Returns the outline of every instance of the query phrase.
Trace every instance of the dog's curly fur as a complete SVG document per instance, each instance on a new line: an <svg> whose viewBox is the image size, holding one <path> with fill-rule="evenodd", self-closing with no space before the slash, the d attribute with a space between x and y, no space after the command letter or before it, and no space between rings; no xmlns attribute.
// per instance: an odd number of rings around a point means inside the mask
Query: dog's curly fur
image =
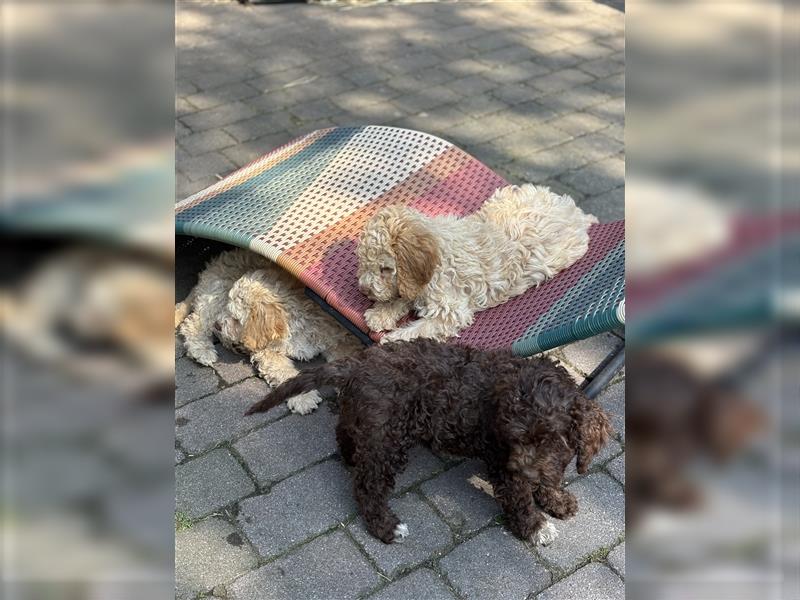
<svg viewBox="0 0 800 600"><path fill-rule="evenodd" d="M236 249L224 252L209 262L188 298L175 306L175 325L184 337L187 354L201 364L212 366L218 358L213 339L214 335L227 347L237 352L249 355L259 374L272 385L277 385L296 375L297 371L290 359L308 360L321 353L327 360L346 356L360 348L360 344L305 295L301 284L266 258L250 251ZM316 390L292 399L289 403L290 410L304 414L312 411L321 399Z"/></svg>
<svg viewBox="0 0 800 600"><path fill-rule="evenodd" d="M521 359L503 351L489 352L423 340L370 347L355 356L306 371L285 383L249 409L248 414L267 410L285 399L323 385L339 387L340 416L336 432L341 455L347 463L354 466L354 494L369 532L388 544L408 532L387 505L397 475L405 468L409 449L419 441L438 451L485 460L495 495L507 515L509 528L520 538L543 542L556 534L539 509L561 520L577 513L577 501L571 493L561 487L563 472L573 457L577 455L577 470L582 474L612 433L608 418L596 402L582 394L564 368L545 358Z"/></svg>
<svg viewBox="0 0 800 600"><path fill-rule="evenodd" d="M598 219L582 212L570 197L553 193L547 188L528 185L501 187L475 214L462 218L451 216L428 217L405 206L389 206L378 212L365 226L358 245L360 291L377 303L364 314L367 324L374 331L392 330L383 337L382 342L409 340L419 337L446 340L471 324L475 312L498 305L540 283L571 265L585 254L589 243L588 228ZM420 319L395 330L398 321L413 308Z"/></svg>

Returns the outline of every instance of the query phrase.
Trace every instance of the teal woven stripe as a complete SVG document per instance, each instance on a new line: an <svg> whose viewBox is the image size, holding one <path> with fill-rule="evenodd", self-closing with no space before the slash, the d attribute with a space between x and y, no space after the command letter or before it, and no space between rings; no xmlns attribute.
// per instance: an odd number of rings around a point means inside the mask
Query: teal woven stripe
<svg viewBox="0 0 800 600"><path fill-rule="evenodd" d="M554 348L562 345L597 335L623 325L617 315L617 308L613 307L593 314L587 317L576 321L515 342L512 346L513 353L518 356L528 356Z"/></svg>
<svg viewBox="0 0 800 600"><path fill-rule="evenodd" d="M615 315L616 309L624 297L624 239L601 260L544 313L512 346L515 353L527 355L542 351L541 342L536 341L549 332L558 332L575 331L575 335L579 335L585 322L590 331L596 329L589 325L597 315L614 314L614 325L579 338L567 339L564 343L587 337L613 328L619 325Z"/></svg>
<svg viewBox="0 0 800 600"><path fill-rule="evenodd" d="M335 158L341 150L363 127L336 128L299 152L267 170L237 185L176 214L176 232L216 239L220 236L231 235L235 239L245 236L249 240L270 230L281 216L303 193L315 179Z"/></svg>
<svg viewBox="0 0 800 600"><path fill-rule="evenodd" d="M251 234L234 230L224 229L213 223L195 223L191 222L181 223L176 222L176 233L180 235L184 235L197 237L219 241L248 249L253 236Z"/></svg>
<svg viewBox="0 0 800 600"><path fill-rule="evenodd" d="M756 252L752 256L740 259L729 265L719 267L711 274L666 297L660 302L636 313L627 327L627 337L630 343L635 344L701 332L750 327L755 325L768 323L779 317L776 309L775 296L781 285L788 285L800 279L800 238L784 238ZM786 278L791 273L793 278Z"/></svg>

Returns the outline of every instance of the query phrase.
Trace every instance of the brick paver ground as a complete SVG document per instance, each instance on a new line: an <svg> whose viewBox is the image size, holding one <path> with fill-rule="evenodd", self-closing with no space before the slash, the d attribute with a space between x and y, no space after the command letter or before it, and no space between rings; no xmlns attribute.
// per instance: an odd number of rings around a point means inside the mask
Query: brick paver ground
<svg viewBox="0 0 800 600"><path fill-rule="evenodd" d="M604 221L624 216L624 15L617 8L588 1L556 3L319 5L242 6L235 2L177 4L177 198L185 197L297 135L330 125L383 124L424 130L453 141L514 183L537 182L567 193ZM351 498L349 475L340 463L332 436L335 407L329 400L312 416L289 415L284 406L249 421L241 418L242 409L266 389L243 358L224 352L214 370L194 364L176 344L177 597L192 598L205 594L238 599L289 598L521 598L623 598L624 563L624 373L600 397L619 432L584 477L569 469L568 482L582 505L577 518L557 525L562 536L549 548L532 548L504 530L495 501L480 489L481 463L453 460L418 448L397 487L393 507L411 526L411 537L401 546L386 547L365 534ZM609 333L553 352L580 381L621 338ZM206 256L183 257L178 249L177 297L185 295Z"/></svg>

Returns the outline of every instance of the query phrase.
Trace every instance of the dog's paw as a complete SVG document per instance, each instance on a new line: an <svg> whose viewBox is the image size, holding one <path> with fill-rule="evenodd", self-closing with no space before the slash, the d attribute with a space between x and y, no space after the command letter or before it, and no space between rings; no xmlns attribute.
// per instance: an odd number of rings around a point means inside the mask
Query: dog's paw
<svg viewBox="0 0 800 600"><path fill-rule="evenodd" d="M397 329L386 334L381 338L380 343L383 344L391 343L401 341L410 341L414 337L411 335L409 335L407 328L400 328L402 329Z"/></svg>
<svg viewBox="0 0 800 600"><path fill-rule="evenodd" d="M399 523L395 528L393 534L393 543L402 543L409 533L409 527L404 523Z"/></svg>
<svg viewBox="0 0 800 600"><path fill-rule="evenodd" d="M207 366L211 366L218 361L218 356L216 350L212 347L210 348L202 348L189 351L188 353L197 363Z"/></svg>
<svg viewBox="0 0 800 600"><path fill-rule="evenodd" d="M541 528L534 533L531 540L534 544L538 545L547 546L558 538L558 532L555 526L550 521L545 521Z"/></svg>
<svg viewBox="0 0 800 600"><path fill-rule="evenodd" d="M377 332L394 329L398 320L398 319L378 308L370 308L364 312L365 320L370 330Z"/></svg>
<svg viewBox="0 0 800 600"><path fill-rule="evenodd" d="M315 390L290 398L287 402L287 406L292 412L305 415L311 413L318 405L322 400L318 392Z"/></svg>

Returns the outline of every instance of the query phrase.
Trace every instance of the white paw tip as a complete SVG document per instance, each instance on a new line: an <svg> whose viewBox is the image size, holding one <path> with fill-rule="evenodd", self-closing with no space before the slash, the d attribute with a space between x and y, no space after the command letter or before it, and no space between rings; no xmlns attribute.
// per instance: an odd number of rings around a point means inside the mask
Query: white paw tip
<svg viewBox="0 0 800 600"><path fill-rule="evenodd" d="M555 526L550 522L548 521L534 534L533 539L534 543L539 545L546 546L553 542L558 536L558 532Z"/></svg>
<svg viewBox="0 0 800 600"><path fill-rule="evenodd" d="M403 542L404 538L408 536L409 532L408 526L404 523L399 523L396 527L394 531L394 542Z"/></svg>
<svg viewBox="0 0 800 600"><path fill-rule="evenodd" d="M287 405L290 410L296 413L303 414L303 415L311 413L317 406L320 400L319 396L315 392L312 392L293 397L287 401Z"/></svg>

